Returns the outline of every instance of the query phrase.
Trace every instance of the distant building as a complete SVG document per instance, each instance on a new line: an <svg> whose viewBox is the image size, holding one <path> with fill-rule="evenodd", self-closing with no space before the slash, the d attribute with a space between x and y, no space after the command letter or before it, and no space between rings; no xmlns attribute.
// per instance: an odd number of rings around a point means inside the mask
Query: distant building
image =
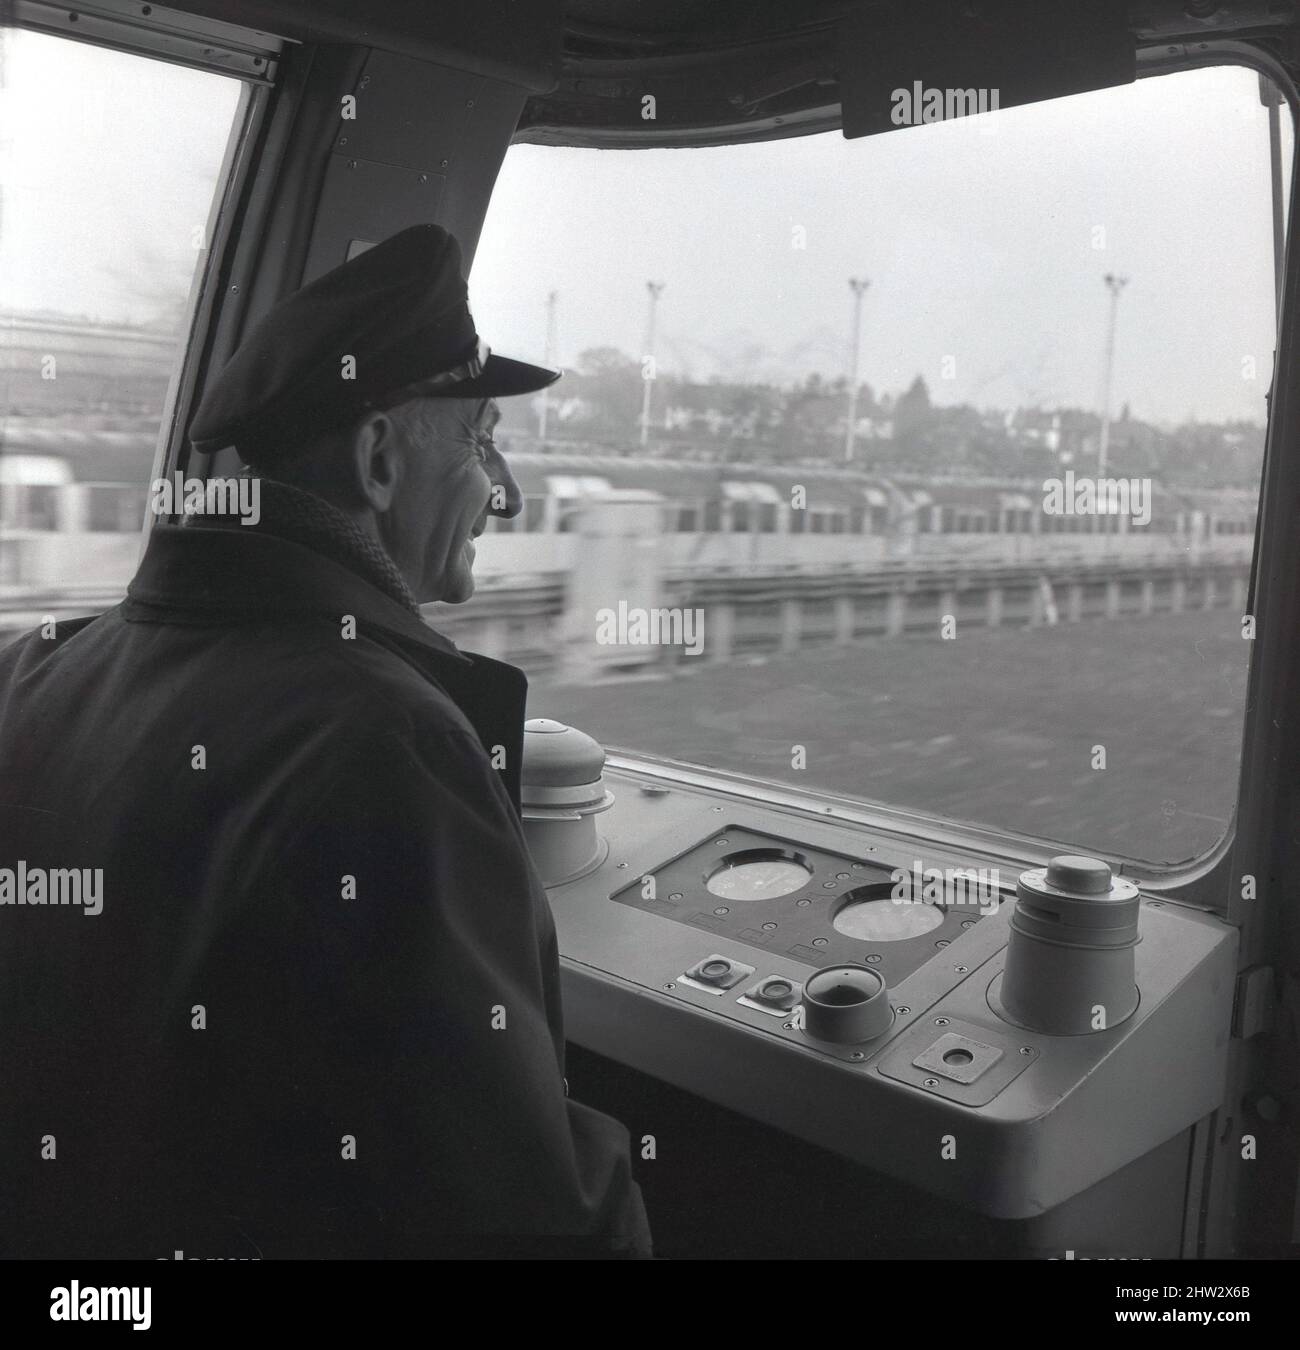
<svg viewBox="0 0 1300 1350"><path fill-rule="evenodd" d="M45 314L0 314L0 416L43 417L75 415L85 417L159 418L178 351L175 333Z"/></svg>

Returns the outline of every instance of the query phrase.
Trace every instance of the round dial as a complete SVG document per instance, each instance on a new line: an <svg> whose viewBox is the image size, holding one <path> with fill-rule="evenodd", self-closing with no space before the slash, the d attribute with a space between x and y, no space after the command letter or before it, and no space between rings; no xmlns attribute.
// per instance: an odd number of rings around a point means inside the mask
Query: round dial
<svg viewBox="0 0 1300 1350"><path fill-rule="evenodd" d="M721 869L707 879L707 888L713 895L735 901L750 901L776 898L790 894L805 887L812 875L811 870L799 862L779 857L744 861L742 855L737 860L725 862Z"/></svg>
<svg viewBox="0 0 1300 1350"><path fill-rule="evenodd" d="M853 902L840 909L833 919L833 927L844 935L861 941L880 942L904 940L920 936L942 925L946 914L941 907L931 904L900 904L887 897Z"/></svg>

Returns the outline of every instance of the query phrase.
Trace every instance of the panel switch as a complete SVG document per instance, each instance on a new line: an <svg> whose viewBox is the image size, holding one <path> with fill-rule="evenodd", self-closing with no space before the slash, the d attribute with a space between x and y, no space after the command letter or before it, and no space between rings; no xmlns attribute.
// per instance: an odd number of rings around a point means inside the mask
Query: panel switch
<svg viewBox="0 0 1300 1350"><path fill-rule="evenodd" d="M793 1009L802 997L802 985L787 977L770 974L749 987L740 1001L763 1011L784 1014Z"/></svg>
<svg viewBox="0 0 1300 1350"><path fill-rule="evenodd" d="M962 1084L971 1084L1003 1057L1003 1050L956 1033L945 1033L911 1061L918 1068Z"/></svg>
<svg viewBox="0 0 1300 1350"><path fill-rule="evenodd" d="M679 981L703 988L708 992L719 994L734 987L755 973L755 968L714 953L692 966L683 975L678 977Z"/></svg>

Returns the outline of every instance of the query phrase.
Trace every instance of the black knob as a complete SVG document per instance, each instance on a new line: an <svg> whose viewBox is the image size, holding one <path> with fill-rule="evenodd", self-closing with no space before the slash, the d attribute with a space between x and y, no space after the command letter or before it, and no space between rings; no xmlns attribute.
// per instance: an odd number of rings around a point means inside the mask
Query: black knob
<svg viewBox="0 0 1300 1350"><path fill-rule="evenodd" d="M846 965L824 968L805 982L803 997L805 1032L818 1039L844 1044L860 1043L876 1038L889 1028L893 1016L884 979L875 971L863 966Z"/></svg>

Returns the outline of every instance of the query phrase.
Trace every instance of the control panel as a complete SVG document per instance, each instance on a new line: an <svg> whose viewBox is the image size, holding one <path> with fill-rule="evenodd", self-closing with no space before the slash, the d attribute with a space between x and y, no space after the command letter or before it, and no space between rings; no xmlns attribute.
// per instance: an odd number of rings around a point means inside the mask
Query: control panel
<svg viewBox="0 0 1300 1350"><path fill-rule="evenodd" d="M1236 933L1217 916L1142 895L1103 860L1066 855L1034 867L926 840L885 822L852 819L788 788L763 793L744 781L623 760L607 765L598 744L574 731L571 795L600 810L559 812L545 798L529 808L529 752L524 763L524 825L535 857L568 858L574 874L544 874L561 941L567 1034L579 1045L887 1174L1000 1219L1030 1218L1062 1203L1192 1126L1217 1107L1230 1023ZM556 732L547 730L547 793L565 778ZM955 1141L948 1166L933 1163L944 1139Z"/></svg>

